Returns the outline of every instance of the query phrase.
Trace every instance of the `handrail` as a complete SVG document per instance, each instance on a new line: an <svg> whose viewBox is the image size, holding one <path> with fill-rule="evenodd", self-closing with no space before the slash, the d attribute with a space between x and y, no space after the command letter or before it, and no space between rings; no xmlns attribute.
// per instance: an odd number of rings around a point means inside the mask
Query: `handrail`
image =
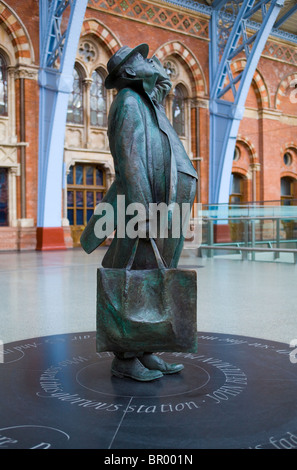
<svg viewBox="0 0 297 470"><path fill-rule="evenodd" d="M215 217L212 217L201 215L202 220L213 220L217 221L232 220L244 220L242 221L251 220L287 220L289 219L296 220L297 223L297 215L295 216L286 215L280 216L241 216L235 217L237 216L222 217L218 218L214 216Z"/></svg>
<svg viewBox="0 0 297 470"><path fill-rule="evenodd" d="M198 250L218 250L225 251L223 250L232 251L238 251L242 252L242 259L245 260L248 258L243 254L246 252L252 252L256 253L256 252L285 253L293 253L294 255L294 263L297 264L297 249L279 248L266 248L246 247L238 247L211 245L201 245Z"/></svg>
<svg viewBox="0 0 297 470"><path fill-rule="evenodd" d="M288 240L282 236L282 231L288 229L282 222L288 222L290 228L293 221L292 228L296 231L297 217L287 215L279 216L273 215L267 216L254 216L250 215L244 216L233 216L229 215L229 217L220 217L220 218L201 216L202 224L207 226L206 240L204 245L202 241L201 250L208 250L208 257L213 257L213 250L225 250L241 252L243 257L247 258L247 253L251 251L251 257L254 261L256 252L270 252L274 253L274 259L280 258L280 253L293 253L295 262L297 262L297 237L295 231L290 235ZM226 224L226 221L233 225L237 222L242 222L242 228L240 240L227 240L223 243L215 240L215 227L219 227L221 223ZM263 235L262 230L265 229L265 221L271 221L268 227L271 232L269 237ZM281 244L296 242L296 248L281 248ZM259 227L260 233L260 240L257 235L257 227ZM260 245L267 245L269 248L260 247ZM254 222L259 221L259 226Z"/></svg>

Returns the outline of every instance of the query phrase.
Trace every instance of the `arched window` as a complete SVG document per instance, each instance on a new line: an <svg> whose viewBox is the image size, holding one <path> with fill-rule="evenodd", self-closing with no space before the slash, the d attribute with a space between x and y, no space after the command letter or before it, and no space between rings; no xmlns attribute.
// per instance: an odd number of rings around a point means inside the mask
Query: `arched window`
<svg viewBox="0 0 297 470"><path fill-rule="evenodd" d="M71 226L86 226L90 218L93 214L96 206L102 199L106 191L106 178L105 171L98 165L85 164L81 163L78 163L71 167L67 179L67 215Z"/></svg>
<svg viewBox="0 0 297 470"><path fill-rule="evenodd" d="M73 90L69 97L67 117L67 122L74 124L83 124L84 119L83 118L83 85L82 74L76 66L73 71L74 80L73 85Z"/></svg>
<svg viewBox="0 0 297 470"><path fill-rule="evenodd" d="M107 101L106 90L104 84L105 78L103 73L98 69L93 72L92 77L92 84L90 90L90 118L91 126L103 127L107 127Z"/></svg>
<svg viewBox="0 0 297 470"><path fill-rule="evenodd" d="M172 105L172 120L173 126L175 130L179 136L185 136L185 101L186 93L182 85L178 84L174 90L174 97Z"/></svg>
<svg viewBox="0 0 297 470"><path fill-rule="evenodd" d="M0 54L0 116L7 116L8 114L8 102L7 95L8 97L7 88L7 63L5 59L1 53Z"/></svg>

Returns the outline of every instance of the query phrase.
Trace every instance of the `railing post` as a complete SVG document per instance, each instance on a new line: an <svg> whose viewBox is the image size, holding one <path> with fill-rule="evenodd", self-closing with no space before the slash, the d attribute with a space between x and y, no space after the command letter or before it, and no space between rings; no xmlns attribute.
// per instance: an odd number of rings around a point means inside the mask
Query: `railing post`
<svg viewBox="0 0 297 470"><path fill-rule="evenodd" d="M276 248L280 248L280 220L278 217L276 220ZM280 258L280 254L279 252L275 252L274 255L274 259L278 259Z"/></svg>
<svg viewBox="0 0 297 470"><path fill-rule="evenodd" d="M249 220L244 220L244 246L247 247L248 247L249 241ZM248 259L248 252L247 250L243 250L242 253L242 259L244 260Z"/></svg>
<svg viewBox="0 0 297 470"><path fill-rule="evenodd" d="M254 247L255 247L256 243L255 226L255 220L253 219L251 219L251 246ZM251 253L251 258L253 262L255 259L255 253L253 250Z"/></svg>
<svg viewBox="0 0 297 470"><path fill-rule="evenodd" d="M208 245L211 246L213 245L214 239L214 221L211 219L209 219L208 222L208 230L207 237ZM210 258L214 257L213 256L213 250L208 250L208 252L207 256Z"/></svg>

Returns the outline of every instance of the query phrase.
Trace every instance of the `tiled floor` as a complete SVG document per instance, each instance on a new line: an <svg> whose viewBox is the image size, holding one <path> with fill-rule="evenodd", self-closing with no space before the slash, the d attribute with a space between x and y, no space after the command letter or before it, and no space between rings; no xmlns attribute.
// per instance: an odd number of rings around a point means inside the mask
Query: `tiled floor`
<svg viewBox="0 0 297 470"><path fill-rule="evenodd" d="M80 249L52 252L0 253L0 326L0 339L5 343L45 335L90 331L94 331L96 327L95 308L96 284L96 270L106 249L101 248L89 256ZM179 265L197 269L198 275L198 331L203 332L223 333L248 336L287 343L297 337L297 265L292 263L240 261L223 258L203 259L195 257L193 252L185 252Z"/></svg>

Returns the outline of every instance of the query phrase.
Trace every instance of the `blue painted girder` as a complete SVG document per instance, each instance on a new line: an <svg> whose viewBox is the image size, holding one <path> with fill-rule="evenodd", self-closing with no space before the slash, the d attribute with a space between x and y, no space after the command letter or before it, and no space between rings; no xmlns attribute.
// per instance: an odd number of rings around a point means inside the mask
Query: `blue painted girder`
<svg viewBox="0 0 297 470"><path fill-rule="evenodd" d="M41 51L39 81L40 90L39 145L38 192L38 208L37 227L61 227L62 188L63 184L63 164L64 142L68 101L73 84L73 71L76 53L88 0L40 0L40 47ZM63 14L68 7L69 13L68 27L63 34L60 27Z"/></svg>
<svg viewBox="0 0 297 470"><path fill-rule="evenodd" d="M225 5L226 1L217 1L213 3L214 9L211 20L210 67L210 150L209 197L209 203L213 204L220 203L229 203L229 192L233 158L239 126L244 114L246 98L258 63L269 35L284 3L284 0L263 0L255 2L255 0L244 0L241 5L225 47L221 60L219 60L218 41L218 21L220 17L220 8ZM250 38L246 37L245 23L258 9L261 9L263 18L260 29ZM230 63L239 54L243 52L245 53L246 65L242 73L236 77L232 77ZM233 101L229 101L223 97L230 89L233 94ZM226 87L226 77L230 79ZM238 44L241 38L243 44Z"/></svg>

